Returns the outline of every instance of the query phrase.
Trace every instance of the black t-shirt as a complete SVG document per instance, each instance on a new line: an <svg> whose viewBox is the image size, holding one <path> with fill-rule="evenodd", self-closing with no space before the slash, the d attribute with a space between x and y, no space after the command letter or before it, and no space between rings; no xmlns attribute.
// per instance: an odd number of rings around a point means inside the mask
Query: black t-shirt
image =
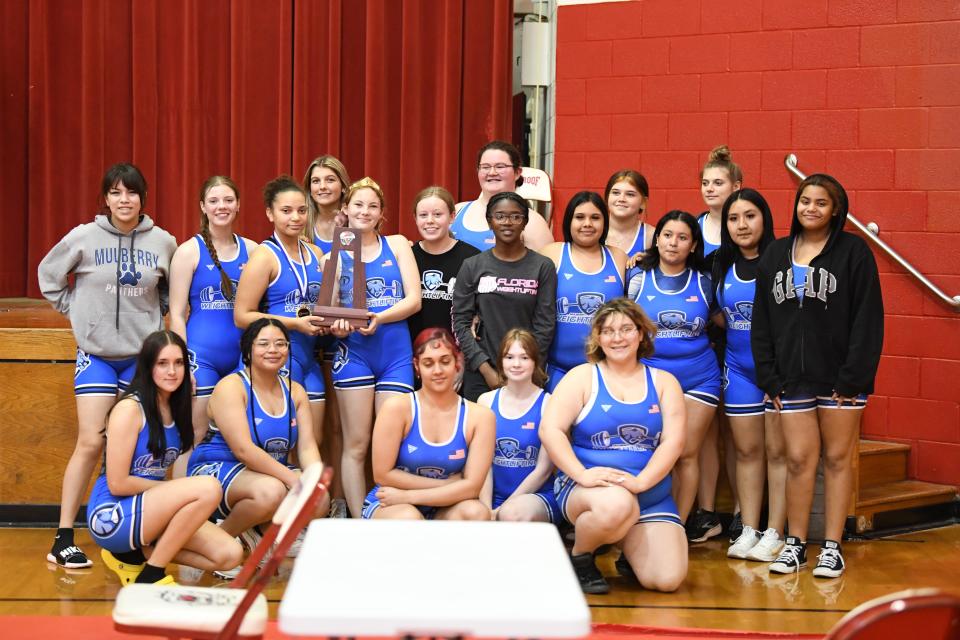
<svg viewBox="0 0 960 640"><path fill-rule="evenodd" d="M457 274L464 260L479 253L478 249L467 243L458 240L452 248L441 254L431 254L422 249L419 242L413 243L412 250L420 273L422 305L420 311L407 319L412 340L425 328L434 327L443 327L452 331L451 310L454 286Z"/></svg>

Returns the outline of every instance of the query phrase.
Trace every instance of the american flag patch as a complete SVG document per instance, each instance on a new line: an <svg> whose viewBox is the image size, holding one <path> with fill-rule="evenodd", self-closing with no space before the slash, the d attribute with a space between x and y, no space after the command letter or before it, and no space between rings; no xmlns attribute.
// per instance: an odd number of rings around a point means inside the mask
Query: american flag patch
<svg viewBox="0 0 960 640"><path fill-rule="evenodd" d="M648 413L653 414L661 413L660 412L659 405L657 404L653 404L650 408L648 412Z"/></svg>
<svg viewBox="0 0 960 640"><path fill-rule="evenodd" d="M393 265L393 261L390 259L386 259L381 265L381 267L389 267Z"/></svg>
<svg viewBox="0 0 960 640"><path fill-rule="evenodd" d="M614 275L608 275L604 281L605 282L611 283L616 282L616 276Z"/></svg>
<svg viewBox="0 0 960 640"><path fill-rule="evenodd" d="M699 300L698 296L694 295L692 295L686 299L686 302L698 302Z"/></svg>
<svg viewBox="0 0 960 640"><path fill-rule="evenodd" d="M448 459L452 460L465 459L465 449L457 449L456 451L448 456Z"/></svg>
<svg viewBox="0 0 960 640"><path fill-rule="evenodd" d="M527 430L531 430L535 428L535 424L531 421L530 421L521 425L521 429Z"/></svg>

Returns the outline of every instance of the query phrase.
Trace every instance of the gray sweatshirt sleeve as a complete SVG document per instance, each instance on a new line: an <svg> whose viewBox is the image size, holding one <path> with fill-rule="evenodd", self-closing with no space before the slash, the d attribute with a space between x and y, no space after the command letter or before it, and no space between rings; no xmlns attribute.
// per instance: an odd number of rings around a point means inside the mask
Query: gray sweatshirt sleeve
<svg viewBox="0 0 960 640"><path fill-rule="evenodd" d="M477 306L476 302L477 290L477 255L464 261L457 275L454 290L451 311L454 332L465 358L466 367L472 371L476 371L484 361L489 360L473 334L472 329L473 318L477 315Z"/></svg>
<svg viewBox="0 0 960 640"><path fill-rule="evenodd" d="M167 236L164 248L165 252L165 261L160 267L163 275L158 283L158 293L160 310L161 316L166 316L169 310L169 295L170 263L173 255L177 248L177 239L168 232L164 232Z"/></svg>
<svg viewBox="0 0 960 640"><path fill-rule="evenodd" d="M557 275L553 262L546 258L540 268L538 277L539 281L536 309L533 318L533 333L539 346L544 363L554 336L556 320L556 301Z"/></svg>
<svg viewBox="0 0 960 640"><path fill-rule="evenodd" d="M39 287L43 296L62 314L68 314L74 291L69 285L69 275L77 266L81 260L83 243L82 238L84 224L74 228L55 245L41 261L38 267L38 277Z"/></svg>

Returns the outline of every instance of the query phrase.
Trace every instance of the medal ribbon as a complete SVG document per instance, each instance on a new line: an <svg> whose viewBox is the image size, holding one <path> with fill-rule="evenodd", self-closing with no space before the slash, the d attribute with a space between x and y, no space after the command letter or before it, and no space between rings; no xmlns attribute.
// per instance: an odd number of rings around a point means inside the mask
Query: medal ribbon
<svg viewBox="0 0 960 640"><path fill-rule="evenodd" d="M288 264L295 277L298 286L298 290L301 295L301 305L306 305L310 303L307 298L308 286L308 280L307 269L303 246L303 242L298 239L298 249L301 262L302 272L298 271L293 260L291 258L275 233L273 233L273 239L282 250Z"/></svg>

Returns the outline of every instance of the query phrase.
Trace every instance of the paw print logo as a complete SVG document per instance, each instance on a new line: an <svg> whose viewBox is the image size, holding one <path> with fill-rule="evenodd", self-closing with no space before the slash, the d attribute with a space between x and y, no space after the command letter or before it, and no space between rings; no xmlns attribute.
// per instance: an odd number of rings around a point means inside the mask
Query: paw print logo
<svg viewBox="0 0 960 640"><path fill-rule="evenodd" d="M135 263L131 261L128 263L119 262L119 276L118 280L119 284L127 286L136 286L142 277L142 272L138 271Z"/></svg>

